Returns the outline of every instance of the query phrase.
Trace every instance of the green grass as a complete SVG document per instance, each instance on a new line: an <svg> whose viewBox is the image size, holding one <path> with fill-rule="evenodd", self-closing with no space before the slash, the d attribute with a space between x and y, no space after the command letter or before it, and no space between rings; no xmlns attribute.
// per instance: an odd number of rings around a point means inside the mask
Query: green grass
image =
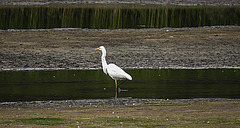
<svg viewBox="0 0 240 128"><path fill-rule="evenodd" d="M26 118L18 119L15 121L21 124L28 124L43 125L47 125L52 126L64 124L65 120L60 118L53 118L45 117L47 118L43 117L45 118Z"/></svg>

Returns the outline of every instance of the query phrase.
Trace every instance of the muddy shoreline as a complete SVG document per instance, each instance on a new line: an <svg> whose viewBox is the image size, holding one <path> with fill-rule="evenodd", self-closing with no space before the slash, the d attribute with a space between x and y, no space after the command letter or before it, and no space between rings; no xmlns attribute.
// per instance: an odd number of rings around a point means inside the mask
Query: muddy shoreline
<svg viewBox="0 0 240 128"><path fill-rule="evenodd" d="M144 99L130 98L131 97L127 98L109 99L93 99L73 100L69 100L41 101L31 101L11 102L0 102L0 108L23 108L42 107L72 107L81 106L83 107L88 106L92 106L96 107L101 106L136 106L153 105L157 105L161 104L162 105L167 104L188 103L197 103L201 102L203 103L222 102L240 102L240 99L236 99L218 98L204 98L184 99Z"/></svg>
<svg viewBox="0 0 240 128"><path fill-rule="evenodd" d="M240 6L240 1L238 0L230 0L232 1L226 0L60 0L62 1L56 0L1 0L0 5L1 6L30 6L49 5L69 5L88 4L132 4L151 5L170 6Z"/></svg>
<svg viewBox="0 0 240 128"><path fill-rule="evenodd" d="M224 27L211 27L189 28L173 28L151 29L125 29L115 30L79 29L64 29L32 30L14 30L0 31L0 70L46 70L85 69L101 69L101 52L93 50L102 45L106 47L107 51L107 63L114 63L123 68L135 69L136 68L150 68L154 69L165 68L188 68L192 69L201 68L240 68L240 26L226 26Z"/></svg>

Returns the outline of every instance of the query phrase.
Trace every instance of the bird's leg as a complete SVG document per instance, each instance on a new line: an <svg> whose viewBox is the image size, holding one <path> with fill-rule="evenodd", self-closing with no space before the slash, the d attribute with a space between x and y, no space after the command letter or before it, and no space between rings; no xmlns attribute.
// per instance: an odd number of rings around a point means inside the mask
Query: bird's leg
<svg viewBox="0 0 240 128"><path fill-rule="evenodd" d="M123 80L125 81L122 81L117 85L118 89L120 85L127 81L128 80Z"/></svg>
<svg viewBox="0 0 240 128"><path fill-rule="evenodd" d="M117 99L118 93L118 89L117 80L115 80L115 99Z"/></svg>
<svg viewBox="0 0 240 128"><path fill-rule="evenodd" d="M118 86L117 81L116 79L115 82L115 84L116 90Z"/></svg>

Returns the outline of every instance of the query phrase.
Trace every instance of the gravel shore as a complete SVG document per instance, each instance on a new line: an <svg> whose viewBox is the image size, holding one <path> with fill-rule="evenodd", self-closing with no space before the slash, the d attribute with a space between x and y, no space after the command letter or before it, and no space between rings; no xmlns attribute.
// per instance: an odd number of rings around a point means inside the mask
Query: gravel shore
<svg viewBox="0 0 240 128"><path fill-rule="evenodd" d="M128 30L110 30L80 29L65 29L57 30L53 29L47 30L28 30L0 31L0 70L23 70L70 69L101 69L101 52L93 50L102 45L107 49L107 63L114 63L123 68L128 68L132 69L137 68L152 68L156 69L161 68L240 68L240 27L236 26L228 26L226 27L212 27L190 28L173 28Z"/></svg>
<svg viewBox="0 0 240 128"><path fill-rule="evenodd" d="M146 99L126 98L119 98L117 99L97 99L69 100L49 101L29 101L23 102L25 101L19 102L0 102L0 108L20 108L39 107L65 107L84 106L113 106L117 105L122 106L128 106L147 105L157 105L162 104L160 105L169 104L176 103L174 104L181 103L190 103L203 102L207 103L216 102L240 102L240 99L236 99L216 98L205 98L185 99Z"/></svg>

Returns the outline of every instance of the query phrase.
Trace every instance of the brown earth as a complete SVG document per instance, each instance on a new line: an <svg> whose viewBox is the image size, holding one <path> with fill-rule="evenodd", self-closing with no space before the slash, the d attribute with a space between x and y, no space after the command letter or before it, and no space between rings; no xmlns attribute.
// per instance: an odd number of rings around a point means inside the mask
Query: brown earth
<svg viewBox="0 0 240 128"><path fill-rule="evenodd" d="M0 31L0 70L4 70L8 69L15 70L19 69L46 68L57 69L55 68L71 69L75 68L78 69L101 68L100 52L93 50L102 45L106 47L107 51L107 62L116 64L124 68L217 68L228 67L240 68L240 27L234 26L229 26L227 27L214 27L192 28L173 28L155 29L125 30L106 30L84 29L62 30L40 30Z"/></svg>

